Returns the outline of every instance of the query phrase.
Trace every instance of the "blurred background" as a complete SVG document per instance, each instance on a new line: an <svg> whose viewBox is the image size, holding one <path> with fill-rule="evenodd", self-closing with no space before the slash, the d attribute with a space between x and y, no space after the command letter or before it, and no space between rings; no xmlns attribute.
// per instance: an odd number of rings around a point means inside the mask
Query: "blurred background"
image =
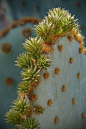
<svg viewBox="0 0 86 129"><path fill-rule="evenodd" d="M5 113L10 109L10 105L12 105L13 99L14 101L17 97L17 87L21 80L20 72L21 70L14 65L16 59L19 54L25 51L23 48L22 43L24 43L26 38L31 37L29 36L36 37L35 32L33 29L35 24L39 24L37 23L42 20L49 10L50 9L59 7L67 9L72 14L70 15L75 15L75 19L79 18L78 19L78 20L80 27L81 32L86 38L86 0L0 0L0 129L9 129L11 128L10 124L6 123L4 119L5 119ZM86 43L86 39L84 39L85 44Z"/></svg>

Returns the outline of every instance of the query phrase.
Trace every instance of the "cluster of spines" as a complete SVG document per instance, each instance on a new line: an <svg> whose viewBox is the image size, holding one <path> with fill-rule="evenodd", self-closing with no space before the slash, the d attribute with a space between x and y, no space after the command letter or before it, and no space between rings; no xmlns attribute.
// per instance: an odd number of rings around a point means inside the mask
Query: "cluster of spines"
<svg viewBox="0 0 86 129"><path fill-rule="evenodd" d="M21 126L19 127L17 126L10 129L21 129L19 128L24 129L40 129L38 121L35 120L35 118L29 118L31 119L26 118L22 125L22 128Z"/></svg>
<svg viewBox="0 0 86 129"><path fill-rule="evenodd" d="M37 35L43 39L46 43L50 44L52 41L52 44L55 43L55 42L58 36L59 37L63 36L67 33L70 32L73 28L78 29L78 23L76 23L77 19L75 20L74 21L74 16L71 17L71 13L70 15L68 11L63 9L61 11L61 8L54 8L53 10L49 10L48 16L46 16L44 20L41 22L40 22L38 26L34 26L37 28L35 28Z"/></svg>
<svg viewBox="0 0 86 129"><path fill-rule="evenodd" d="M31 112L33 112L39 115L39 114L43 114L44 108L40 105L35 105L35 108L32 103L37 100L38 97L39 96L33 93L40 80L40 71L44 69L47 69L51 64L51 62L48 56L47 55L42 53L42 42L41 37L38 41L37 38L31 38L28 40L26 40L24 44L23 43L25 49L28 51L22 54L17 57L16 65L23 69L21 73L22 79L23 80L18 86L18 96L17 100L15 100L13 104L12 109L6 113L7 121L9 123L18 127L21 127L23 129L23 125L26 128L34 129L36 128L38 129L39 127L39 123L38 123L34 120L36 119L31 117ZM30 125L31 124L33 125Z"/></svg>

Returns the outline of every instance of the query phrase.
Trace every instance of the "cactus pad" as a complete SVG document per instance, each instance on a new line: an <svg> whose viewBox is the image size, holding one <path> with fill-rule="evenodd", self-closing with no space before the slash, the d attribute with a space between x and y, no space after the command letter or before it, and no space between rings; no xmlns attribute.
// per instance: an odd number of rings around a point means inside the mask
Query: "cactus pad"
<svg viewBox="0 0 86 129"><path fill-rule="evenodd" d="M23 45L27 52L20 55L17 59L16 63L22 70L21 74L22 78L22 82L18 85L18 98L14 102L12 107L6 114L6 118L8 123L15 125L15 128L24 129L40 129L38 128L45 129L65 129L70 128L72 129L81 128L85 129L86 125L85 115L86 113L86 106L85 102L86 90L85 86L86 82L85 76L86 77L85 67L86 61L85 49L83 40L84 38L79 31L79 27L78 23L74 19L68 11L60 8L55 8L52 10L50 10L47 17L35 27L36 32L39 38L31 38L27 39Z"/></svg>

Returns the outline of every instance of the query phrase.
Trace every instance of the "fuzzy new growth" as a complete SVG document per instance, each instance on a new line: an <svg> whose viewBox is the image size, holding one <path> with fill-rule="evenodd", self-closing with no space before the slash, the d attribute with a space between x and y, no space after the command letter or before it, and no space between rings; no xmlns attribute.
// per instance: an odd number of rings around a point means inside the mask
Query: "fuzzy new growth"
<svg viewBox="0 0 86 129"><path fill-rule="evenodd" d="M29 93L31 89L30 83L29 85L28 82L22 81L24 82L21 82L18 86L18 92L21 93Z"/></svg>
<svg viewBox="0 0 86 129"><path fill-rule="evenodd" d="M28 52L26 52L21 54L20 54L18 58L17 56L17 61L14 62L18 63L15 65L21 68L21 69L30 67L34 65L33 62L30 57Z"/></svg>
<svg viewBox="0 0 86 129"><path fill-rule="evenodd" d="M53 40L57 40L55 38L52 40L53 35L54 37L58 37L59 35L62 36L73 29L74 27L78 28L78 23L76 23L77 19L75 20L74 21L74 16L71 17L71 13L70 15L68 11L63 9L61 11L61 8L54 8L53 10L49 10L48 16L46 16L44 20L41 22L40 22L38 26L34 26L37 28L35 28L37 35L43 39L43 40L49 44L51 41L52 43L56 41Z"/></svg>
<svg viewBox="0 0 86 129"><path fill-rule="evenodd" d="M25 70L21 72L21 76L24 78L22 79L32 85L33 84L38 80L40 76L39 71L40 73L40 68L37 72L36 66L33 70L33 68L23 69Z"/></svg>
<svg viewBox="0 0 86 129"><path fill-rule="evenodd" d="M37 64L38 68L43 69L47 69L50 65L51 67L51 62L49 56L48 58L45 54L43 55L42 55L40 59L37 60Z"/></svg>
<svg viewBox="0 0 86 129"><path fill-rule="evenodd" d="M17 112L20 114L25 115L27 114L29 109L31 109L31 105L30 102L25 99L23 100L19 98L13 102L13 104L12 108Z"/></svg>
<svg viewBox="0 0 86 129"><path fill-rule="evenodd" d="M6 122L11 124L12 125L21 125L21 124L24 120L22 116L17 112L16 113L15 109L11 108L6 114L5 116L7 117L6 120Z"/></svg>
<svg viewBox="0 0 86 129"><path fill-rule="evenodd" d="M27 119L29 118L25 119L24 123L23 121L22 129L40 129L39 125L41 124L37 123L39 122L34 119L36 118Z"/></svg>
<svg viewBox="0 0 86 129"><path fill-rule="evenodd" d="M40 58L41 54L42 46L42 42L43 42L41 38L37 40L37 36L36 38L30 38L28 41L27 39L23 45L25 49L29 52L30 57L32 57L34 59Z"/></svg>
<svg viewBox="0 0 86 129"><path fill-rule="evenodd" d="M46 69L52 64L50 64L51 62L49 58L49 57L44 54L42 56L42 41L41 39L37 40L37 38L31 38L30 41L28 39L25 43L24 46L28 52L23 53L17 58L16 65L23 69L22 73L21 71L21 76L23 77L23 81L19 84L18 89L18 95L20 96L13 104L12 109L8 112L6 113L7 121L12 124L20 126L21 124L22 129L24 125L24 129L25 129L25 126L29 126L27 122L26 124L26 118L28 121L31 122L29 119L27 119L29 110L31 110L32 106L33 106L29 101L33 101L37 100L37 95L33 94L34 95L30 95L33 93L34 89L33 87L35 86L35 87L37 86L40 79L40 72L42 69ZM38 125L39 125L35 120L34 118L31 118L34 123L34 126L32 122L31 125L32 129L39 128ZM28 99L26 101L26 99L29 94L30 97L28 101ZM39 113L40 113L44 112L40 110ZM40 109L45 109L41 107ZM9 112L12 110L14 112ZM14 119L11 118L14 117Z"/></svg>

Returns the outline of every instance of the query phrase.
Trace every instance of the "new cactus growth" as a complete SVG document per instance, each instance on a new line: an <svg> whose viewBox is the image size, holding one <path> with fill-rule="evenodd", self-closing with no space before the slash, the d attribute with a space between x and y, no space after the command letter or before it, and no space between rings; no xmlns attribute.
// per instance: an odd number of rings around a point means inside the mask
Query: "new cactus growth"
<svg viewBox="0 0 86 129"><path fill-rule="evenodd" d="M15 129L40 129L38 128L45 129L65 129L70 128L72 129L81 128L85 129L86 125L85 117L86 109L85 99L86 89L85 85L86 83L86 74L85 70L86 66L86 57L84 51L85 49L83 39L84 39L79 30L79 26L75 19L74 21L74 16L71 16L67 10L59 8L55 8L49 11L48 15L39 24L35 26L35 28L38 38L31 38L27 39L23 45L27 52L23 53L17 58L16 65L20 67L22 70L21 74L22 78L22 82L18 85L18 98L14 102L12 107L6 114L6 118L7 122L13 125Z"/></svg>

